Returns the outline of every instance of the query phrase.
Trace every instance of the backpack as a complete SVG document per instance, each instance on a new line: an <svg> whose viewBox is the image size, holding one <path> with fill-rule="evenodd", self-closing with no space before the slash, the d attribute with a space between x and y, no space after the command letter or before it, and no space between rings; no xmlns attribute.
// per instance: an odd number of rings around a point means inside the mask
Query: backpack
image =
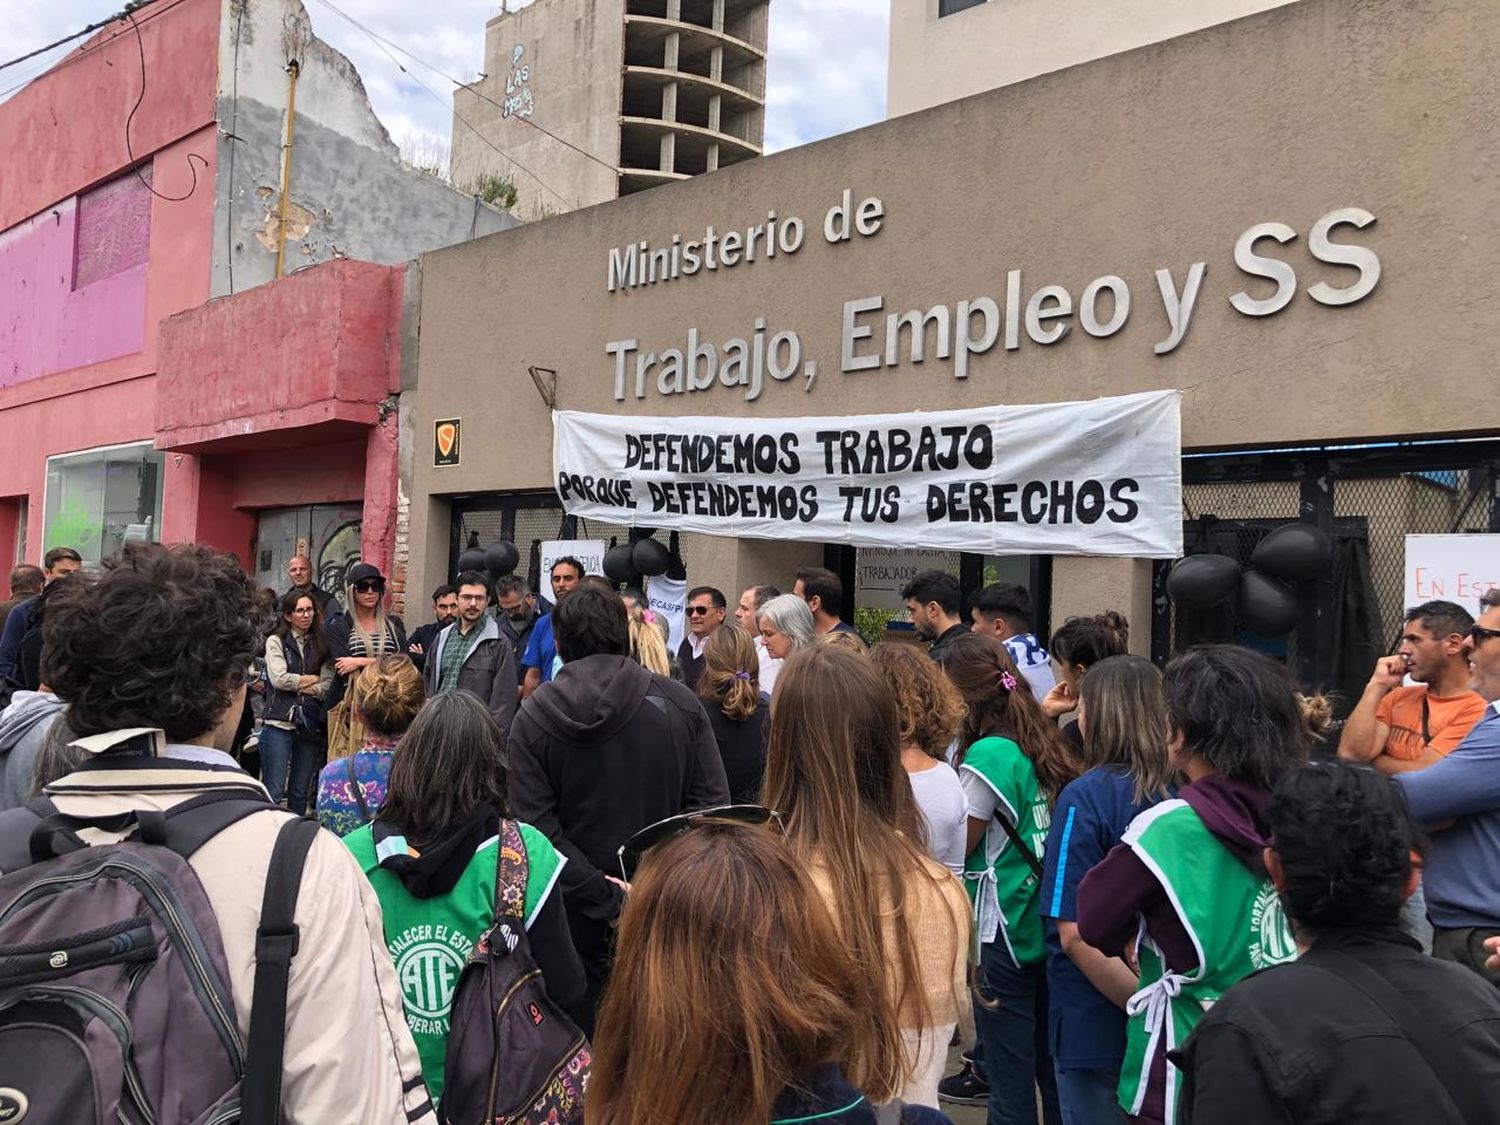
<svg viewBox="0 0 1500 1125"><path fill-rule="evenodd" d="M305 859L318 830L315 822L291 819L281 829L272 852L257 938L250 1043L242 1043L217 919L188 857L221 830L251 814L274 807L258 790L236 786L193 797L168 810L137 810L106 817L68 816L45 797L0 816L0 917L0 1122L52 1125L176 1123L274 1125L279 1116L287 980L298 937L293 918ZM116 844L89 847L76 833L85 826L132 833Z"/></svg>
<svg viewBox="0 0 1500 1125"><path fill-rule="evenodd" d="M525 891L529 868L523 840L515 821L502 819L497 867L496 918L490 929L481 936L460 975L451 1010L439 1120L447 1125L581 1125L591 1059L587 1038L546 993L542 975L531 954L524 924Z"/></svg>

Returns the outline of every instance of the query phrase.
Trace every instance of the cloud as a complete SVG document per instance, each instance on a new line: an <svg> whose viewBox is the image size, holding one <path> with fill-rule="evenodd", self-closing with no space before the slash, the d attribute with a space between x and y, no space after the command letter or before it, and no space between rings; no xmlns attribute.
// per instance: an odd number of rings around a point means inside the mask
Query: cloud
<svg viewBox="0 0 1500 1125"><path fill-rule="evenodd" d="M828 137L884 118L889 6L884 0L771 0L767 92L766 149L771 152ZM446 139L452 127L452 83L390 47L382 47L321 0L305 0L317 35L350 57L363 79L375 110L397 141L427 133ZM497 0L331 0L346 15L454 78L469 81L483 69L484 25L497 12ZM119 0L5 0L0 18L0 55L11 57L114 14ZM0 72L0 92L39 73L68 50L64 48L32 62ZM564 5L589 0L551 0Z"/></svg>

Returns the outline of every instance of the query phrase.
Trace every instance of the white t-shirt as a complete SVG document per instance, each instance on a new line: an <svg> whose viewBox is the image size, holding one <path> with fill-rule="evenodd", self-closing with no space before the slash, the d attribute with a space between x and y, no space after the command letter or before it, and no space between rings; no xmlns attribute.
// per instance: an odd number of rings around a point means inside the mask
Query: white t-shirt
<svg viewBox="0 0 1500 1125"><path fill-rule="evenodd" d="M915 799L927 824L930 850L934 858L959 875L963 872L965 858L967 802L958 774L946 763L938 762L931 768L918 772L908 772Z"/></svg>

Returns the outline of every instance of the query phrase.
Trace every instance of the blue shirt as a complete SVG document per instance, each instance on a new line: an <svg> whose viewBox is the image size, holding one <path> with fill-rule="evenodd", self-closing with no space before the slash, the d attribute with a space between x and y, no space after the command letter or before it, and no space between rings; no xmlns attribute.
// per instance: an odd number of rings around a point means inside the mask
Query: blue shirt
<svg viewBox="0 0 1500 1125"><path fill-rule="evenodd" d="M543 683L552 680L557 660L557 653L554 636L552 615L548 614L538 619L529 639L525 654L520 663L526 668L540 668Z"/></svg>
<svg viewBox="0 0 1500 1125"><path fill-rule="evenodd" d="M18 603L6 618L3 630L0 634L0 685L9 677L19 656L22 641L31 624L32 610L39 604L40 594Z"/></svg>
<svg viewBox="0 0 1500 1125"><path fill-rule="evenodd" d="M1119 1069L1125 1053L1126 1013L1098 991L1062 949L1057 920L1077 921L1077 889L1085 874L1107 856L1135 816L1156 803L1154 799L1136 803L1133 778L1121 767L1097 767L1064 787L1054 807L1046 847L1039 911L1046 920L1049 1037L1051 1053L1060 1070Z"/></svg>
<svg viewBox="0 0 1500 1125"><path fill-rule="evenodd" d="M1441 760L1430 766L1396 775L1414 820L1425 827L1455 821L1451 827L1433 831L1423 871L1423 884L1429 918L1434 925L1446 929L1471 927L1500 928L1500 712L1500 702L1492 703L1462 743Z"/></svg>

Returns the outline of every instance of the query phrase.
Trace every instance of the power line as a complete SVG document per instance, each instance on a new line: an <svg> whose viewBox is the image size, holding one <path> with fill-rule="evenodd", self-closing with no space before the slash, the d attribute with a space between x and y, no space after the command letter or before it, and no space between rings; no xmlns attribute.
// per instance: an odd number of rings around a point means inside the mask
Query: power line
<svg viewBox="0 0 1500 1125"><path fill-rule="evenodd" d="M119 30L81 48L76 52L65 57L55 64L5 89L0 91L0 100L34 81L41 76L52 74L89 57L95 51L122 35L130 33L131 28L125 21L125 13L121 12L103 25L119 21L123 26ZM163 16L188 0L171 0L158 7L154 7L138 20L138 25L144 25Z"/></svg>
<svg viewBox="0 0 1500 1125"><path fill-rule="evenodd" d="M89 25L80 30L27 53L0 63L0 70L6 69L91 33L121 18L121 14L117 13L109 18Z"/></svg>
<svg viewBox="0 0 1500 1125"><path fill-rule="evenodd" d="M454 109L453 116L496 152L522 170L556 198L567 208L577 207L533 171L493 142ZM447 109L448 105L443 98L413 74L387 50L379 37L327 0L318 0L367 35L398 69Z"/></svg>
<svg viewBox="0 0 1500 1125"><path fill-rule="evenodd" d="M464 82L410 51L401 45L365 27L341 11L329 0L319 0L324 6L328 7L357 27L373 40L387 45L434 73L442 77L457 87L466 89L485 102L503 110L505 106L468 83ZM527 117L515 116L515 120L536 130L617 175L620 169L613 165L549 130ZM416 80L405 67L398 63L404 73Z"/></svg>

